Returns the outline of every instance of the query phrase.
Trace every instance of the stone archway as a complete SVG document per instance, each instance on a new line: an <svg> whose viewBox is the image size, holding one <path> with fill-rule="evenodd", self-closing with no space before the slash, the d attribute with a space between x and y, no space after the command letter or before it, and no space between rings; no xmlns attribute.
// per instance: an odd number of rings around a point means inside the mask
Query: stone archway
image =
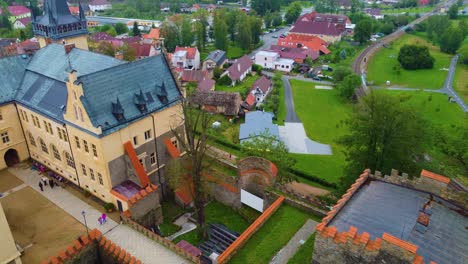
<svg viewBox="0 0 468 264"><path fill-rule="evenodd" d="M17 164L20 160L18 154L18 152L14 149L10 149L5 152L4 159L7 166L7 167L11 167Z"/></svg>

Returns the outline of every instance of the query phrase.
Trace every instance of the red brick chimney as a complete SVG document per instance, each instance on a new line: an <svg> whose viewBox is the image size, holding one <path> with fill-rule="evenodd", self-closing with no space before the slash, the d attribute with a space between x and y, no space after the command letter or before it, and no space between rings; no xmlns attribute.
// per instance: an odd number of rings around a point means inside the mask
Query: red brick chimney
<svg viewBox="0 0 468 264"><path fill-rule="evenodd" d="M75 44L66 44L64 45L65 53L68 54L72 51L71 50L75 48Z"/></svg>
<svg viewBox="0 0 468 264"><path fill-rule="evenodd" d="M123 53L121 52L116 52L115 54L115 58L121 60L125 59L123 57Z"/></svg>

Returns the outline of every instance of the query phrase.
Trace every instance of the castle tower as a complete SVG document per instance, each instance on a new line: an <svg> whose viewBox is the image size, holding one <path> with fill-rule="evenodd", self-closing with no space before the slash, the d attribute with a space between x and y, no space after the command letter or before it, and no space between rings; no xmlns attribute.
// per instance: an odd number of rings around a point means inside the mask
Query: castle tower
<svg viewBox="0 0 468 264"><path fill-rule="evenodd" d="M70 12L66 0L45 0L43 16L37 16L39 17L32 16L32 23L34 35L38 38L41 49L50 43L61 43L74 44L78 48L88 50L87 35L88 34L86 20L84 12L80 3L80 12L79 16L73 16Z"/></svg>

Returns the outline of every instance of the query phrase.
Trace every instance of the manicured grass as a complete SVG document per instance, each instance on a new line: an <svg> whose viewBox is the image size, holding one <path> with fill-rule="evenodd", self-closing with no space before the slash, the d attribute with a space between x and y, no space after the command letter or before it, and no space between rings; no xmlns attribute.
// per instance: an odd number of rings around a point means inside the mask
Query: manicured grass
<svg viewBox="0 0 468 264"><path fill-rule="evenodd" d="M284 85L281 85L279 93L279 101L278 112L276 118L277 119L276 122L278 125L284 125L284 121L286 117L286 108L284 90Z"/></svg>
<svg viewBox="0 0 468 264"><path fill-rule="evenodd" d="M311 155L293 154L297 161L295 168L300 170L327 180L331 182L336 182L342 175L343 169L345 165L345 159L342 147L336 143L341 136L347 134L347 129L344 125L344 121L352 110L351 105L342 99L338 94L336 90L322 90L314 89L314 84L295 80L291 80L291 84L293 91L295 109L297 114L304 125L308 137L321 143L328 144L332 146L333 155Z"/></svg>
<svg viewBox="0 0 468 264"><path fill-rule="evenodd" d="M240 125L243 121L240 119L234 122L230 122L228 117L225 116L220 114L218 114L213 117L212 122L213 122L217 121L221 123L221 125L218 129L211 128L209 132L211 136L212 135L216 137L224 139L235 144L239 144L239 135Z"/></svg>
<svg viewBox="0 0 468 264"><path fill-rule="evenodd" d="M430 12L434 7L429 6L425 6L423 7L405 8L386 9L384 9L382 10L382 14L386 14L405 13L423 13Z"/></svg>
<svg viewBox="0 0 468 264"><path fill-rule="evenodd" d="M164 223L160 225L159 226L160 229L164 237L169 236L178 231L181 227L178 226L172 223L175 219L178 216L184 213L184 209L177 205L174 201L167 199L167 200L161 203L163 214L164 219Z"/></svg>
<svg viewBox="0 0 468 264"><path fill-rule="evenodd" d="M468 102L468 65L458 64L457 67L453 84L454 89L457 91L458 95L462 97L467 104Z"/></svg>
<svg viewBox="0 0 468 264"><path fill-rule="evenodd" d="M235 264L238 263L268 263L271 259L291 238L304 224L309 217L309 215L302 211L288 205L282 205L278 210L250 239L234 256L229 263Z"/></svg>
<svg viewBox="0 0 468 264"><path fill-rule="evenodd" d="M440 51L439 47L434 46L427 41L414 35L406 34L393 42L390 48L381 48L371 59L368 66L368 70L367 81L373 81L375 85L385 85L387 80L391 82L391 85L397 86L414 88L437 89L441 89L447 75L447 71L440 69L449 67L451 55L445 54ZM433 69L423 69L411 71L402 68L399 75L393 68L398 63L397 59L399 50L404 44L413 44L427 46L431 55L435 58L435 61Z"/></svg>
<svg viewBox="0 0 468 264"><path fill-rule="evenodd" d="M223 224L232 230L241 233L250 225L243 217L230 207L224 205L216 201L212 201L205 207L206 223L207 225L211 223L219 223ZM192 231L176 238L173 242L177 243L182 240L185 240L193 245L198 246L202 241L198 236L198 228Z"/></svg>
<svg viewBox="0 0 468 264"><path fill-rule="evenodd" d="M315 237L316 233L313 233L307 240L304 244L300 246L299 250L296 253L288 262L288 264L297 264L312 263L312 259L314 247Z"/></svg>
<svg viewBox="0 0 468 264"><path fill-rule="evenodd" d="M260 76L258 75L253 75L251 76L247 76L242 82L237 84L233 87L229 85L224 85L216 84L215 86L215 90L218 91L235 92L239 92L241 95L242 99L245 99L248 92L251 88L253 84L256 80L260 78Z"/></svg>
<svg viewBox="0 0 468 264"><path fill-rule="evenodd" d="M242 57L245 54L249 52L247 51L246 51L237 46L230 45L228 49L227 56L228 59L234 59Z"/></svg>

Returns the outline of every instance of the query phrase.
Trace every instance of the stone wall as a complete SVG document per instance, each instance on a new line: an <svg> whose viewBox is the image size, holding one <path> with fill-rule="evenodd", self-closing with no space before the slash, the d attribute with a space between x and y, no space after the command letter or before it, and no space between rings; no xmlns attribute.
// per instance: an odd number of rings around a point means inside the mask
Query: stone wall
<svg viewBox="0 0 468 264"><path fill-rule="evenodd" d="M122 249L111 241L104 237L99 230L95 229L86 236L82 236L64 249L56 256L49 257L41 263L54 264L58 263L71 264L125 264L132 263L134 264L142 262L134 257L124 249Z"/></svg>
<svg viewBox="0 0 468 264"><path fill-rule="evenodd" d="M382 176L381 171L375 171L375 173L370 175L371 179L382 181L393 184L417 190L427 192L433 194L453 203L462 208L467 209L466 207L468 203L468 196L467 192L462 191L452 188L449 183L451 182L450 178L445 177L426 170L422 170L420 177L415 177L411 178L405 173L399 174L398 170L392 169L391 174Z"/></svg>
<svg viewBox="0 0 468 264"><path fill-rule="evenodd" d="M259 197L263 197L265 190L265 188L273 186L275 183L278 170L274 164L268 160L258 157L249 157L239 161L237 165L238 167L239 179L238 183L240 189L243 189Z"/></svg>
<svg viewBox="0 0 468 264"><path fill-rule="evenodd" d="M163 221L162 209L160 203L160 198L157 186L153 184L151 184L143 190L142 190L137 194L129 200L129 209L127 214L129 214L133 220L144 226L148 228L152 226L161 224Z"/></svg>

